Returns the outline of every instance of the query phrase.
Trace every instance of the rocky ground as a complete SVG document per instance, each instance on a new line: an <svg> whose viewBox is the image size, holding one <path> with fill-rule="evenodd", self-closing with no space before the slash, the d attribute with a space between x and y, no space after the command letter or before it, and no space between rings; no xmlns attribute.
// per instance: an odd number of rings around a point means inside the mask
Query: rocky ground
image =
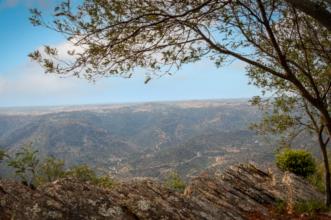
<svg viewBox="0 0 331 220"><path fill-rule="evenodd" d="M0 219L82 219L123 219L127 220L134 219L210 219L218 219L222 220L233 219L237 220L250 219L308 219L307 215L297 216L293 214L276 213L274 208L280 200L290 201L287 210L291 213L291 204L300 200L323 200L323 195L302 179L294 175L277 171L264 171L252 165L237 165L231 167L220 175L203 174L193 179L182 194L169 190L156 181L146 179L134 180L117 184L114 188L110 189L101 188L88 183L84 183L71 179L63 179L45 185L34 190L21 184L8 181L0 181ZM331 219L331 215L325 214L320 214L315 218L322 219Z"/></svg>

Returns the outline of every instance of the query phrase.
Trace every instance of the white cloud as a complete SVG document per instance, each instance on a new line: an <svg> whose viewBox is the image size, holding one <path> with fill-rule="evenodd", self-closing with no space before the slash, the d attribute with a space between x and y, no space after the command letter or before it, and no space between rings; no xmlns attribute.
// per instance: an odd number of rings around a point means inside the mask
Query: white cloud
<svg viewBox="0 0 331 220"><path fill-rule="evenodd" d="M34 104L39 102L43 104L48 104L47 102L53 98L60 99L75 98L75 93L81 90L82 84L87 84L76 79L70 78L61 78L55 75L44 74L40 67L36 64L30 63L23 66L19 67L15 70L8 73L0 76L0 97L2 105L12 105L9 103L13 103L15 105L26 105L30 103Z"/></svg>
<svg viewBox="0 0 331 220"><path fill-rule="evenodd" d="M25 64L20 66L13 70L9 73L0 75L0 95L5 93L9 91L17 93L32 93L36 95L44 95L39 91L47 91L51 92L60 91L65 91L77 86L77 79L72 77L61 77L57 75L51 74L44 74L42 68L35 62L30 61ZM67 42L63 42L53 46L58 49L60 59L68 60L69 56L67 53L68 50L77 49L74 46ZM43 50L43 47L39 47L38 50ZM14 0L8 0L8 2L14 2Z"/></svg>
<svg viewBox="0 0 331 220"><path fill-rule="evenodd" d="M85 80L69 76L65 77L54 74L45 74L39 64L32 62L28 62L23 65L18 66L6 73L0 74L0 106L17 105L31 105L68 104L72 103L75 104L78 99L89 98L94 97L110 85L104 82L103 82L96 85ZM67 42L64 42L54 46L59 49L59 58L68 60L67 50L75 48Z"/></svg>
<svg viewBox="0 0 331 220"><path fill-rule="evenodd" d="M45 74L39 64L29 61L23 65L17 66L8 72L4 73L0 73L0 106L18 106L41 105L52 105L73 104L88 103L107 102L107 96L110 91L119 90L119 86L124 79L104 79L100 80L94 84L82 78L80 79L70 76L61 76L54 74ZM67 53L68 50L76 49L78 52L82 49L75 47L68 42L63 42L56 45L49 45L52 47L57 47L59 54L59 58L67 61L71 58ZM40 46L38 49L42 51L44 47ZM124 90L120 90L126 86L121 86L119 93ZM139 83L143 86L143 78Z"/></svg>
<svg viewBox="0 0 331 220"><path fill-rule="evenodd" d="M33 64L29 64L9 74L13 74L11 77L8 73L0 78L1 87L0 90L0 94L2 95L9 92L22 93L28 94L31 93L38 95L42 95L43 94L38 92L46 90L47 91L63 90L67 89L69 86L67 81L62 80L58 77L52 76L54 75L49 75L43 74L41 69L37 65ZM20 71L21 73L17 72Z"/></svg>

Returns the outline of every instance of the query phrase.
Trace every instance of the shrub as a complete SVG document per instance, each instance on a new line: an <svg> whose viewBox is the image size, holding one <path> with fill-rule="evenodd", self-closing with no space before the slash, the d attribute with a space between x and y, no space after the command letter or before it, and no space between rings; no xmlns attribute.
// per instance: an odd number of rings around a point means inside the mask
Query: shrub
<svg viewBox="0 0 331 220"><path fill-rule="evenodd" d="M322 163L318 163L316 167L316 170L314 174L308 177L308 181L317 188L320 192L324 193L325 191L325 184L324 177L325 173L324 164Z"/></svg>
<svg viewBox="0 0 331 220"><path fill-rule="evenodd" d="M8 155L2 150L0 148L0 162L5 158L7 158L7 165L12 168L15 172L15 176L21 180L21 182L33 188L42 184L49 182L51 182L64 177L72 177L79 180L79 181L86 182L105 188L112 188L114 184L114 180L110 176L106 175L102 176L98 176L93 169L92 169L87 165L80 165L72 167L68 170L65 170L64 161L57 159L53 157L47 157L44 160L40 161L38 157L38 151L33 149L31 144L27 144L22 147L17 153L12 156Z"/></svg>
<svg viewBox="0 0 331 220"><path fill-rule="evenodd" d="M308 152L304 150L294 149L287 149L283 151L276 155L276 163L277 167L281 169L283 171L288 171L300 176L305 177L305 178L315 173L316 169L316 165L314 160L311 154Z"/></svg>
<svg viewBox="0 0 331 220"><path fill-rule="evenodd" d="M179 192L183 192L186 186L185 182L183 181L177 172L172 172L170 173L169 173L165 181L165 186L169 188Z"/></svg>
<svg viewBox="0 0 331 220"><path fill-rule="evenodd" d="M108 176L97 176L97 175L89 166L85 165L78 165L80 166L75 166L70 169L70 170L66 172L65 176L73 177L79 180L84 182L88 182L95 185L105 188L111 188L114 184L114 183L113 179Z"/></svg>
<svg viewBox="0 0 331 220"><path fill-rule="evenodd" d="M112 188L114 185L114 181L111 177L107 176L101 176L97 178L94 182L94 184L96 184L98 186L105 188Z"/></svg>
<svg viewBox="0 0 331 220"><path fill-rule="evenodd" d="M0 166L1 164L5 158L6 157L8 156L6 155L5 151L0 149ZM2 178L1 171L0 173L0 180Z"/></svg>
<svg viewBox="0 0 331 220"><path fill-rule="evenodd" d="M300 214L303 213L308 213L309 215L313 215L319 212L328 211L328 209L325 205L324 202L315 200L308 200L306 201L302 201L295 203L294 208L295 212Z"/></svg>
<svg viewBox="0 0 331 220"><path fill-rule="evenodd" d="M283 200L279 199L276 200L275 209L278 214L284 213L286 212L287 202Z"/></svg>
<svg viewBox="0 0 331 220"><path fill-rule="evenodd" d="M53 157L47 157L42 163L39 168L38 171L37 182L38 184L36 185L42 184L47 182L51 182L63 177L64 177L65 173L64 166L64 161L62 160L57 159Z"/></svg>
<svg viewBox="0 0 331 220"><path fill-rule="evenodd" d="M329 211L329 208L325 205L323 201L311 199L309 200L303 200L295 202L293 207L294 209L294 213L297 214L301 214L305 213L309 215L310 217L314 217L315 214L321 212ZM285 200L276 200L275 206L275 210L278 215L281 215L287 212L287 210L288 202Z"/></svg>
<svg viewBox="0 0 331 220"><path fill-rule="evenodd" d="M9 158L8 162L8 166L13 168L15 170L15 174L19 179L20 177L21 181L29 186L34 186L35 182L36 174L39 163L38 154L37 156L38 151L37 150L33 150L32 145L33 144L30 144L26 145L12 157Z"/></svg>
<svg viewBox="0 0 331 220"><path fill-rule="evenodd" d="M73 167L68 171L66 172L66 176L72 177L84 182L87 181L93 182L97 177L97 176L95 173L89 166L85 165L78 165Z"/></svg>
<svg viewBox="0 0 331 220"><path fill-rule="evenodd" d="M6 155L5 151L4 151L0 149L0 162L4 159Z"/></svg>

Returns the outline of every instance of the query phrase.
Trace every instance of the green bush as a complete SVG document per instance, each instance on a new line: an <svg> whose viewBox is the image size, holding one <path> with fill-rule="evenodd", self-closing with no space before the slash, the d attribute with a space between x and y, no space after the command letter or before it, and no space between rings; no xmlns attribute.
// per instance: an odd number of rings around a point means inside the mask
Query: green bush
<svg viewBox="0 0 331 220"><path fill-rule="evenodd" d="M64 165L64 161L62 160L57 159L53 157L47 157L41 164L38 170L37 181L37 185L39 185L47 182L51 182L63 177L64 177L65 173Z"/></svg>
<svg viewBox="0 0 331 220"><path fill-rule="evenodd" d="M5 158L6 157L8 156L6 155L5 151L0 149L0 166L1 164ZM0 171L0 179L2 179L2 176Z"/></svg>
<svg viewBox="0 0 331 220"><path fill-rule="evenodd" d="M70 170L66 172L65 176L70 177L72 177L84 182L88 182L101 187L106 188L111 188L114 184L114 183L113 179L108 176L97 176L97 175L89 166L85 165L78 165L80 166L75 166L70 169Z"/></svg>
<svg viewBox="0 0 331 220"><path fill-rule="evenodd" d="M0 149L0 163L6 156L6 155L5 151L4 151Z"/></svg>
<svg viewBox="0 0 331 220"><path fill-rule="evenodd" d="M283 200L279 199L277 199L275 205L275 209L278 214L285 213L286 211L287 206L287 202Z"/></svg>
<svg viewBox="0 0 331 220"><path fill-rule="evenodd" d="M21 149L12 157L9 157L8 164L8 166L14 169L15 170L15 174L21 181L29 186L34 186L36 182L36 178L37 170L39 164L38 151L33 149L31 144L27 144Z"/></svg>
<svg viewBox="0 0 331 220"><path fill-rule="evenodd" d="M315 200L310 200L306 201L302 201L295 203L294 208L295 212L300 214L303 213L308 213L309 215L313 215L319 212L328 211L328 209L325 205L324 202Z"/></svg>
<svg viewBox="0 0 331 220"><path fill-rule="evenodd" d="M177 172L170 172L165 180L165 186L171 189L179 192L183 192L186 186L185 182L183 181Z"/></svg>
<svg viewBox="0 0 331 220"><path fill-rule="evenodd" d="M314 217L315 214L321 212L329 211L329 208L325 205L323 201L321 201L312 199L310 200L303 200L295 202L293 207L296 214L301 214L305 213L309 215L310 217ZM276 200L275 206L275 210L277 214L283 214L287 212L287 206L288 204L286 200Z"/></svg>
<svg viewBox="0 0 331 220"><path fill-rule="evenodd" d="M83 182L88 182L95 185L105 188L112 188L114 185L114 180L110 176L106 175L100 176L96 174L94 170L87 165L80 165L71 167L69 170L65 170L64 161L53 157L47 157L43 160L39 159L38 151L33 149L31 142L30 144L24 145L18 152L13 155L7 155L4 151L0 149L0 162L6 158L7 165L14 170L16 177L23 183L33 188L48 182L51 182L61 178L67 177L71 177Z"/></svg>
<svg viewBox="0 0 331 220"><path fill-rule="evenodd" d="M97 178L94 182L94 184L103 188L112 188L114 185L114 181L111 177L107 176L101 176Z"/></svg>
<svg viewBox="0 0 331 220"><path fill-rule="evenodd" d="M75 178L79 180L84 182L87 181L93 182L97 177L97 176L95 173L89 166L85 165L78 165L73 167L68 171L66 172L66 176Z"/></svg>
<svg viewBox="0 0 331 220"><path fill-rule="evenodd" d="M296 149L287 149L283 151L276 155L276 163L277 167L281 169L283 171L288 171L300 176L305 177L305 178L315 173L316 169L316 165L314 159L310 153L304 150Z"/></svg>
<svg viewBox="0 0 331 220"><path fill-rule="evenodd" d="M316 167L316 170L314 174L308 177L308 181L317 188L320 192L324 193L325 191L325 182L324 177L325 173L324 164L322 163L318 163Z"/></svg>

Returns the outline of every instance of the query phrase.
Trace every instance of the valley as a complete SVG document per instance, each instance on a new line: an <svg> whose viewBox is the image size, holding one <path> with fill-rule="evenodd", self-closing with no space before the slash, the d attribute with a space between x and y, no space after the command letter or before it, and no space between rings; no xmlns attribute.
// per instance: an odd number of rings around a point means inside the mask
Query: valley
<svg viewBox="0 0 331 220"><path fill-rule="evenodd" d="M208 100L204 101L162 102L153 103L100 105L63 107L0 109L0 146L12 154L25 144L30 143L37 149L42 156L52 156L65 160L67 167L79 164L87 164L100 173L106 173L123 179L135 177L149 177L161 179L169 172L175 170L184 178L191 178L202 172L220 170L238 162L253 162L261 164L270 164L273 160L273 146L249 128L250 124L260 119L261 113L246 100Z"/></svg>

